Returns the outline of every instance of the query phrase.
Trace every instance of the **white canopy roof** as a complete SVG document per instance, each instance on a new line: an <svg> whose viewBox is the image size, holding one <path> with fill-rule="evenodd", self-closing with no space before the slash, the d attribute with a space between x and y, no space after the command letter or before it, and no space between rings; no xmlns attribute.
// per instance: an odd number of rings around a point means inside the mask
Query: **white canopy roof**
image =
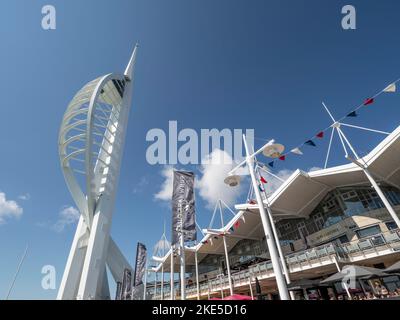
<svg viewBox="0 0 400 320"><path fill-rule="evenodd" d="M286 218L307 217L315 208L328 192L336 188L341 187L368 184L368 180L361 168L353 162L345 165L309 172L296 170L268 199L273 215L278 218ZM400 188L400 125L367 155L359 161L365 164L370 172L378 182L382 182ZM258 205L245 203L234 206L239 211L234 218L222 229L214 230L218 233L226 233L228 248L232 249L241 239L262 239L264 235L259 214ZM207 234L196 247L186 247L186 262L188 266L194 264L194 253L197 249L199 263L207 254L224 254L222 237L213 240L214 235ZM169 271L171 250L165 257L157 259L160 263L154 271L161 271L161 262L164 262L164 272ZM241 221L233 233L229 233L236 221ZM179 260L177 257L175 269L179 267Z"/></svg>

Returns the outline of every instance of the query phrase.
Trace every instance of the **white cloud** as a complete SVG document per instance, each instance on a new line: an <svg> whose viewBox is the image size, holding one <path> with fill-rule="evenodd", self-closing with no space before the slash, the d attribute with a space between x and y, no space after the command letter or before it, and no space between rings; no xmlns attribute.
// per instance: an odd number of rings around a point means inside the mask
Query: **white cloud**
<svg viewBox="0 0 400 320"><path fill-rule="evenodd" d="M79 220L80 214L78 210L74 207L70 206L69 207L65 206L60 212L59 214L59 218L56 223L52 226L52 229L57 232L62 232L65 228L65 227L69 225L74 224Z"/></svg>
<svg viewBox="0 0 400 320"><path fill-rule="evenodd" d="M27 201L31 199L31 195L29 193L25 193L27 194L19 195L18 197L20 200Z"/></svg>
<svg viewBox="0 0 400 320"><path fill-rule="evenodd" d="M198 180L196 185L199 191L199 196L205 200L208 208L213 208L218 200L220 199L229 205L233 205L243 189L241 185L234 187L227 186L224 182L224 180L234 165L232 159L228 153L219 149L214 149L212 153L208 155L206 161L202 161L203 164L200 169L202 176Z"/></svg>
<svg viewBox="0 0 400 320"><path fill-rule="evenodd" d="M213 209L216 203L220 198L229 205L232 205L243 190L241 186L234 187L230 187L225 184L224 180L228 173L233 168L234 163L228 153L219 149L215 149L211 154L207 155L206 159L202 159L203 164L200 168L200 177L196 178L195 186L198 191L201 198L206 201L207 208ZM171 201L173 189L173 172L174 168L171 166L165 166L161 173L164 179L161 189L154 195L155 199L165 201ZM240 170L240 174L245 175L249 172L246 169Z"/></svg>
<svg viewBox="0 0 400 320"><path fill-rule="evenodd" d="M23 213L23 208L20 207L16 201L6 199L6 194L2 192L0 192L0 224L4 224L6 221L6 219L13 218L20 218Z"/></svg>
<svg viewBox="0 0 400 320"><path fill-rule="evenodd" d="M146 185L147 186L149 184L149 180L145 177L142 177L138 183L134 187L132 191L133 194L137 194L142 192Z"/></svg>
<svg viewBox="0 0 400 320"><path fill-rule="evenodd" d="M173 167L171 166L165 166L161 172L161 174L164 178L165 179L163 183L159 192L158 192L154 195L155 199L165 201L170 201L172 197L173 187Z"/></svg>

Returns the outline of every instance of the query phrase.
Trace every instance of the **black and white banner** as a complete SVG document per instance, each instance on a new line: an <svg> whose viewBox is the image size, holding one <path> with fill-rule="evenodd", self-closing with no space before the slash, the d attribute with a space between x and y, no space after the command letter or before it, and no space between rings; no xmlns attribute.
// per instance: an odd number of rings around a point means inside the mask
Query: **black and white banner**
<svg viewBox="0 0 400 320"><path fill-rule="evenodd" d="M127 269L124 270L124 271L122 284L120 294L121 300L130 300L130 297L132 289L132 275L131 270Z"/></svg>
<svg viewBox="0 0 400 320"><path fill-rule="evenodd" d="M181 225L181 218L184 222L183 224L184 240L187 241L192 241L196 240L195 204L194 191L194 173L182 171L174 171L173 184L172 207L172 245L173 245L179 242L179 236Z"/></svg>
<svg viewBox="0 0 400 320"><path fill-rule="evenodd" d="M146 270L146 266L147 250L145 245L141 243L137 243L137 250L135 268L135 272L134 277L133 286L136 287L144 283L142 280Z"/></svg>

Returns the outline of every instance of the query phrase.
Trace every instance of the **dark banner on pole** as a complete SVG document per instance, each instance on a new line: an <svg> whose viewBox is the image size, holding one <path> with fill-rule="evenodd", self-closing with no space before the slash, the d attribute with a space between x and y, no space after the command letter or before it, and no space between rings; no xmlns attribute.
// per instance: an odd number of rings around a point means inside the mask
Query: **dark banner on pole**
<svg viewBox="0 0 400 320"><path fill-rule="evenodd" d="M130 300L131 290L132 292L132 277L131 270L127 269L124 270L122 285L121 290L121 300Z"/></svg>
<svg viewBox="0 0 400 320"><path fill-rule="evenodd" d="M184 222L183 224L184 238L185 241L192 241L196 240L195 206L194 189L194 173L182 171L174 171L173 184L172 207L172 246L179 242L179 235L181 224L181 218Z"/></svg>
<svg viewBox="0 0 400 320"><path fill-rule="evenodd" d="M137 245L137 250L135 268L135 272L134 277L133 286L136 287L142 284L144 284L143 283L142 279L145 272L146 267L146 263L147 251L145 244L139 243Z"/></svg>

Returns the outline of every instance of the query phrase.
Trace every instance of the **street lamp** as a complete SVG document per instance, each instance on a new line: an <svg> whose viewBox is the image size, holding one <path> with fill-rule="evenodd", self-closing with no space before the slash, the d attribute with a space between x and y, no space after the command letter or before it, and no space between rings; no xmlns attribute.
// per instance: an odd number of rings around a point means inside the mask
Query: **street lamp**
<svg viewBox="0 0 400 320"><path fill-rule="evenodd" d="M279 157L283 150L282 145L276 144L274 140L269 141L269 142L257 151L252 154L249 153L249 151L245 135L243 135L243 139L246 153L246 159L228 173L228 177L235 177L234 173L245 164L247 164L250 174L259 209L260 214L268 248L276 280L279 293L281 300L291 300L288 292L287 285L279 260L279 256L276 243L275 237L274 237L271 225L272 221L268 218L261 195L260 191L258 187L258 182L256 178L254 162L255 157L266 150L269 157ZM267 206L268 213L271 215L269 206Z"/></svg>

